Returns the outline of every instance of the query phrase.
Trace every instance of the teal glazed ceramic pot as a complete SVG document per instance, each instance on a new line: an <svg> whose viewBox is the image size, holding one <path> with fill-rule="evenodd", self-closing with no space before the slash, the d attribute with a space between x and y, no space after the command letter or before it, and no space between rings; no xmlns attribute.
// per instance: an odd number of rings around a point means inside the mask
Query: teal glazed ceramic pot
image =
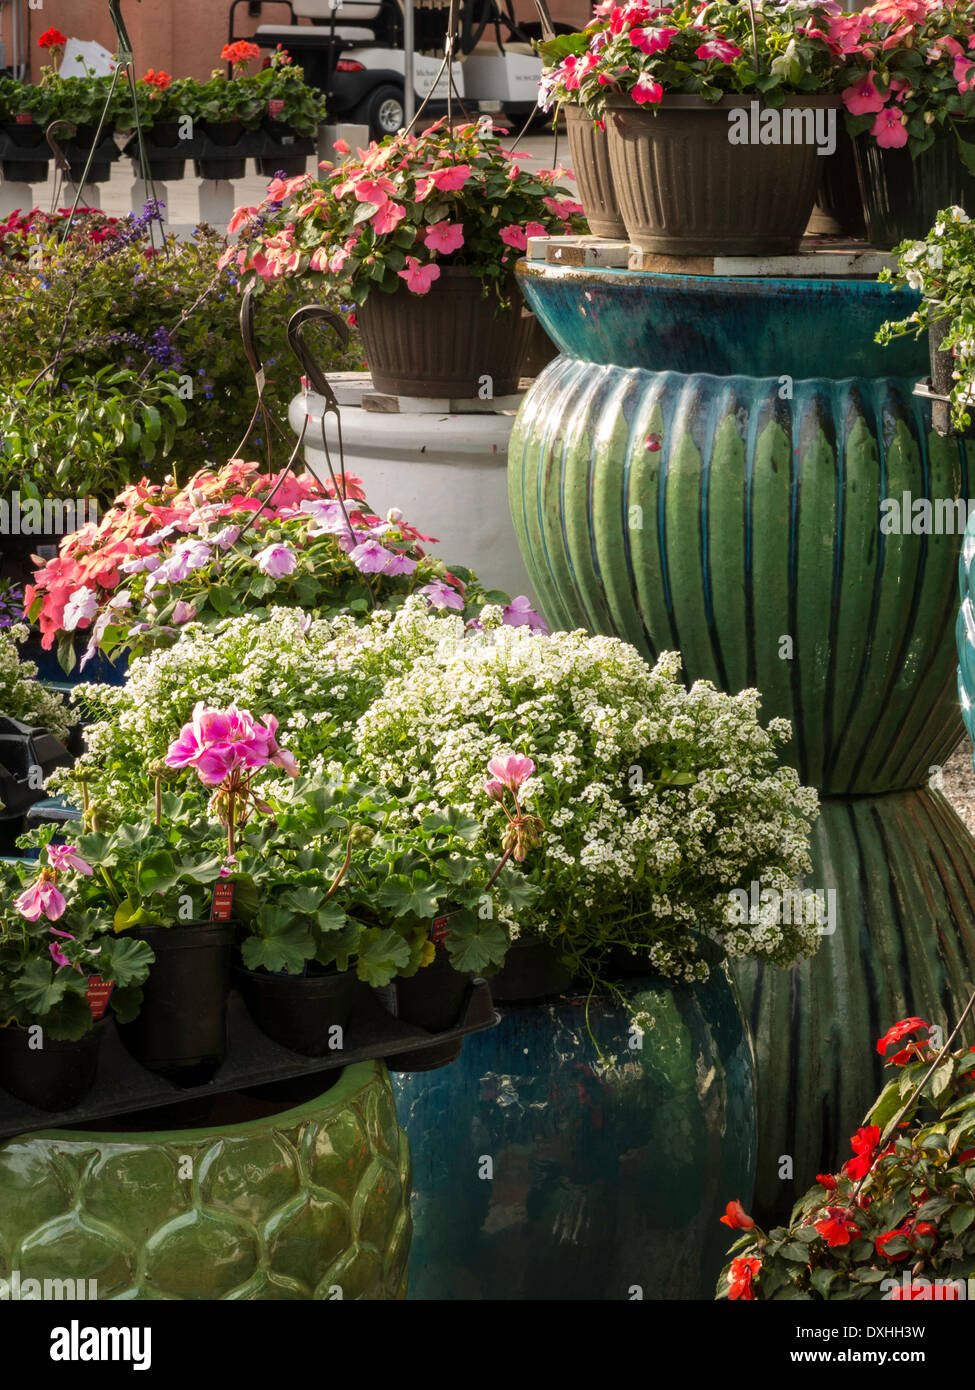
<svg viewBox="0 0 975 1390"><path fill-rule="evenodd" d="M382 1062L364 1062L347 1067L333 1087L317 1099L266 1118L205 1129L134 1133L55 1131L29 1135L0 1143L0 1277L5 1278L84 1281L83 1297L100 1299L277 1300L392 1299L403 1295L411 1230L409 1211L410 1161L405 1135L397 1124L388 1072Z"/></svg>
<svg viewBox="0 0 975 1390"><path fill-rule="evenodd" d="M975 967L975 846L937 788L938 773L964 735L955 689L956 576L961 545L955 502L971 495L975 445L938 435L912 386L929 372L926 342L905 337L885 349L874 341L880 324L912 313L917 296L869 281L691 276L522 264L520 279L527 300L562 353L525 394L509 448L509 501L521 550L544 614L553 628L584 628L630 641L651 662L661 651L680 650L687 681L703 679L730 693L754 686L762 693L761 717L789 719L794 735L782 754L823 798L806 886L833 896L833 927L814 956L788 971L735 966L756 1048L759 1106L758 1204L761 1215L781 1219L818 1171L832 1171L849 1155L848 1141L877 1092L876 1037L909 1013L947 1025L963 1006Z"/></svg>
<svg viewBox="0 0 975 1390"><path fill-rule="evenodd" d="M500 1004L500 1026L469 1038L457 1063L440 1071L394 1077L397 1107L413 1153L413 1239L408 1297L413 1299L594 1300L712 1298L731 1233L718 1221L729 1199L750 1200L754 1167L755 1115L752 1049L733 984L719 965L705 984L674 986L656 976L628 982L623 988L632 1008L650 1015L642 1035L632 1028L629 1011L608 997L592 998L588 1022L607 1059L601 1063L586 1024L586 996L562 995L541 1003Z"/></svg>

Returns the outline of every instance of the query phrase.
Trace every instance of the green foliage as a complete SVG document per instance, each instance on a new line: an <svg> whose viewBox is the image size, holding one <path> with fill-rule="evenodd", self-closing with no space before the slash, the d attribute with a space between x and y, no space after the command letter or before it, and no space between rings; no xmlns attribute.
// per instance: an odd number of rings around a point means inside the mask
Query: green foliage
<svg viewBox="0 0 975 1390"><path fill-rule="evenodd" d="M109 502L129 479L146 475L156 482L171 473L183 480L208 460L223 462L237 450L250 421L256 399L241 340L236 276L217 265L225 244L215 231L203 225L190 242L168 237L161 252L120 223L121 241L74 239L59 245L55 232L25 230L5 237L0 255L0 379L8 384L0 403L3 418L27 435L9 464L0 463L0 490L7 490L25 465L40 491L62 492L65 472L81 463L97 497ZM256 320L256 341L267 375L265 399L272 416L287 430L287 406L297 387L298 371L286 342L287 320L304 298L298 286L282 282L266 288ZM53 405L49 386L35 388L28 406L20 399L26 382L49 366L80 417L75 430L66 411ZM358 347L339 355L332 337L322 338L318 352L326 372L362 365ZM33 267L22 255L39 245L43 264ZM262 449L263 427L250 438L255 451ZM91 430L102 439L81 440ZM157 432L151 410L161 414ZM72 472L72 495L79 490Z"/></svg>
<svg viewBox="0 0 975 1390"><path fill-rule="evenodd" d="M62 495L107 497L158 468L155 461L168 459L189 416L174 372L161 372L147 378L134 370L108 365L89 375L64 377L55 386L22 378L0 393L0 492L19 486L22 495Z"/></svg>

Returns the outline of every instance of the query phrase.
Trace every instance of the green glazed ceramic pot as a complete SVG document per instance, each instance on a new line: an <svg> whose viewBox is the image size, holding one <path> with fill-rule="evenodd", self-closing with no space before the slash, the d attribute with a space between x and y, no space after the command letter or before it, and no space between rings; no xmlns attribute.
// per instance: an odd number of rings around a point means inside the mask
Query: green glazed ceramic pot
<svg viewBox="0 0 975 1390"><path fill-rule="evenodd" d="M409 1149L396 1117L388 1073L380 1061L350 1065L331 1089L315 1100L264 1119L206 1129L143 1133L41 1132L0 1144L0 1278L72 1280L96 1283L97 1299L280 1300L392 1299L403 1295L411 1233Z"/></svg>

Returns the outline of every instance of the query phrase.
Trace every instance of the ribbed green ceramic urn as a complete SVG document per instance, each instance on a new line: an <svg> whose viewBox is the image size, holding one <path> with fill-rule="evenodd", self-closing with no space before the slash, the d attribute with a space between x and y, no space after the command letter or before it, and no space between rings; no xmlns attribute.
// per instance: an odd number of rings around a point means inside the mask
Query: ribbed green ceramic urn
<svg viewBox="0 0 975 1390"><path fill-rule="evenodd" d="M907 338L884 350L873 340L882 321L910 313L914 297L864 279L829 280L661 275L528 264L520 281L530 304L562 351L525 396L509 444L509 493L512 516L529 573L551 625L619 635L652 659L663 650L680 650L687 680L707 679L723 690L760 689L763 719L785 716L795 732L787 757L825 799L813 842L812 888L833 894L834 918L817 955L789 972L740 968L739 981L757 1045L760 1118L758 1186L762 1208L784 1210L818 1170L836 1168L880 1081L874 1041L890 1023L910 1012L947 1024L965 1002L964 981L975 975L975 856L970 838L945 801L926 788L962 737L954 677L959 529L955 499L968 497L972 446L936 435L912 384L928 372L925 344Z"/></svg>
<svg viewBox="0 0 975 1390"><path fill-rule="evenodd" d="M392 1299L404 1295L410 1236L410 1157L404 1132L398 1127L388 1073L380 1061L348 1066L334 1086L319 1098L263 1119L205 1129L134 1133L63 1131L32 1134L0 1144L0 1278L84 1281L84 1296L101 1299L280 1300Z"/></svg>

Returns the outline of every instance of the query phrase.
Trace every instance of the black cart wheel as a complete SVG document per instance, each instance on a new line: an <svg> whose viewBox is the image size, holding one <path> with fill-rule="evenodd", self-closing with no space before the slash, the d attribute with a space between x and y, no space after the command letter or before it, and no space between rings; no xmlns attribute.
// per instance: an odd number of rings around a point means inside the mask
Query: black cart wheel
<svg viewBox="0 0 975 1390"><path fill-rule="evenodd" d="M371 139L380 140L388 135L394 134L405 125L405 112L403 88L390 84L383 84L374 89L356 109L354 119L358 124L367 124Z"/></svg>

